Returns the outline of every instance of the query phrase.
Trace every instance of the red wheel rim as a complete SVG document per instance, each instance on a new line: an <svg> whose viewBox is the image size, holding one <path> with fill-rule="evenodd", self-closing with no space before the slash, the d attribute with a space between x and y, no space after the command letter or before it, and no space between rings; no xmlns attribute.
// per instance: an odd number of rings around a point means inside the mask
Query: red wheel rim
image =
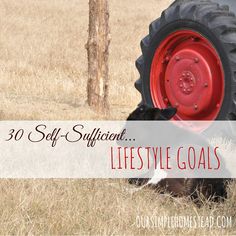
<svg viewBox="0 0 236 236"><path fill-rule="evenodd" d="M174 119L175 120L215 120L219 114L224 98L224 70L219 56L216 50L209 40L197 32L190 30L179 30L167 36L159 45L155 53L151 67L150 80L150 87L152 99L155 106L161 108L165 108L169 106L176 107L178 112Z"/></svg>

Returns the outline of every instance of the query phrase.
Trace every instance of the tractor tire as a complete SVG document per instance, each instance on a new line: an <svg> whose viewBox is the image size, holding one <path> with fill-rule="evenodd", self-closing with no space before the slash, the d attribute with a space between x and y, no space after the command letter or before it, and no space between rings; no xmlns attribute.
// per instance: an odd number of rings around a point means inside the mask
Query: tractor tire
<svg viewBox="0 0 236 236"><path fill-rule="evenodd" d="M221 6L212 0L176 0L169 8L162 12L161 17L150 24L149 33L141 42L142 56L137 59L136 66L140 74L140 78L135 84L136 89L142 94L142 104L146 104L154 107L165 108L171 106L177 108L177 113L173 120L236 120L236 19L235 14L230 11L228 6Z"/></svg>

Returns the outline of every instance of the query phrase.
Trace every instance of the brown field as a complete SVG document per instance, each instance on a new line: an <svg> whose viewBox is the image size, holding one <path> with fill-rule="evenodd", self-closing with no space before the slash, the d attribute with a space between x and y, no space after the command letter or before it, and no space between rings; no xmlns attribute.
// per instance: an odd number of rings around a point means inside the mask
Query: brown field
<svg viewBox="0 0 236 236"><path fill-rule="evenodd" d="M153 0L145 1L139 0L121 1L109 0L110 4L112 42L110 50L110 93L109 98L111 109L110 116L105 117L97 114L90 110L86 104L86 93L87 71L85 43L87 39L88 15L88 0L0 0L0 100L0 115L3 120L23 119L30 120L68 120L91 119L124 119L128 114L140 101L140 97L134 88L133 83L139 77L134 65L135 59L140 55L139 41L147 33L149 23L160 15L161 11L168 6L171 0ZM109 234L129 234L147 234L226 235L236 234L236 225L226 230L201 228L197 229L180 229L176 231L172 229L140 229L134 225L137 216L167 215L212 216L224 215L236 217L236 187L233 183L229 189L229 198L223 203L211 203L203 199L203 207L199 208L188 199L174 199L169 196L161 196L151 190L145 190L132 194L123 190L123 186L127 186L125 181L97 180L0 180L0 234Z"/></svg>
<svg viewBox="0 0 236 236"><path fill-rule="evenodd" d="M0 25L0 82L1 114L3 119L52 119L56 120L85 119L100 119L105 118L95 114L86 106L87 56L85 45L87 40L88 16L88 1L84 0L23 0L11 1L0 0L0 7L1 20ZM134 88L134 81L139 77L134 65L135 61L140 54L140 49L139 45L141 38L147 34L149 23L160 15L161 10L166 7L172 1L162 1L152 0L147 3L140 1L132 0L128 2L111 0L110 5L110 11L111 17L110 21L112 38L110 53L110 94L109 99L111 107L111 116L106 119L118 119L125 118L130 110L134 108L140 101L140 97Z"/></svg>

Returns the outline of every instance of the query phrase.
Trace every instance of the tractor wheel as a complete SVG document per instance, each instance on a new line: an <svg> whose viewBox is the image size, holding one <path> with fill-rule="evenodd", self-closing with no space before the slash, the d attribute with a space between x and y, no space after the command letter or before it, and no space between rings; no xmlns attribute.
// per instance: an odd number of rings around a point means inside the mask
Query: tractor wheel
<svg viewBox="0 0 236 236"><path fill-rule="evenodd" d="M162 13L161 17L150 24L149 35L144 38L141 42L142 55L136 62L136 66L140 74L140 78L135 84L135 86L142 96L142 103L161 108L165 108L169 106L176 107L178 112L173 120L219 120L236 119L236 18L234 13L230 12L228 6L221 6L213 1L199 0L177 0L166 10Z"/></svg>

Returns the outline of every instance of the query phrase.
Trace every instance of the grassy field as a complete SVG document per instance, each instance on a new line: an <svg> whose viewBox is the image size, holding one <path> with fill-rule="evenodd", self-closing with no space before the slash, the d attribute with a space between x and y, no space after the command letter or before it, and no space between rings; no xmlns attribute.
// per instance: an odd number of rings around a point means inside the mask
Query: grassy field
<svg viewBox="0 0 236 236"><path fill-rule="evenodd" d="M88 16L88 2L84 0L23 0L11 1L0 0L0 19L0 81L1 115L3 119L55 119L59 120L78 119L100 119L104 118L95 114L86 106L87 56L85 45L87 40ZM140 53L139 45L141 38L147 34L149 23L160 15L161 9L165 8L172 1L164 1L150 0L147 4L139 0L133 0L129 2L110 0L110 20L112 39L110 50L110 94L109 99L111 106L111 116L106 119L118 119L125 118L130 110L134 108L141 100L133 85L138 76L134 63Z"/></svg>
<svg viewBox="0 0 236 236"><path fill-rule="evenodd" d="M168 6L171 0L153 0L145 1L139 0L121 1L109 0L111 17L110 21L112 37L110 52L110 93L109 97L111 112L109 118L99 115L90 110L86 104L86 88L87 76L86 51L84 46L87 40L88 14L88 1L81 0L0 0L0 100L0 118L4 120L23 119L27 120L38 119L48 120L111 119L117 120L126 118L129 113L140 101L140 97L134 88L133 83L139 77L134 65L135 60L140 54L139 42L142 37L147 34L149 23L160 15L161 11ZM96 180L0 180L0 234L126 234L164 234L209 235L236 234L236 225L224 231L217 229L180 229L176 231L172 229L140 229L135 224L136 216L168 215L215 216L222 215L236 217L236 187L233 183L229 189L229 199L224 203L211 203L206 200L203 201L203 207L199 208L186 198L180 199L174 199L169 196L161 196L151 190L145 190L131 194L123 189L126 181Z"/></svg>

